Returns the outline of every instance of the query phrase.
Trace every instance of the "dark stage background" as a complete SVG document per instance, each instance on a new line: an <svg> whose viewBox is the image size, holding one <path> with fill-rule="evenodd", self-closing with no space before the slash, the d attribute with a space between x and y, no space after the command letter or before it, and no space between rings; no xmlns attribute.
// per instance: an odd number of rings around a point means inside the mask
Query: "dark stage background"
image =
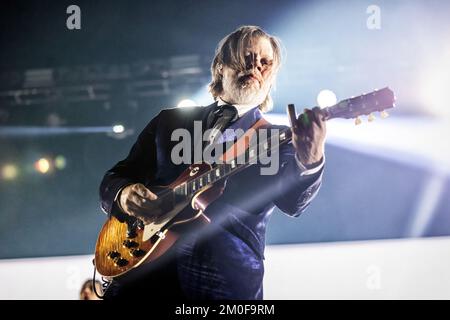
<svg viewBox="0 0 450 320"><path fill-rule="evenodd" d="M272 1L187 1L2 1L0 5L0 209L0 258L12 258L88 254L93 253L97 234L105 218L99 207L98 187L105 171L125 156L145 124L164 107L176 106L181 99L189 98L201 104L211 103L205 88L209 80L209 65L219 40L240 25L251 24L258 25L280 37L285 47L285 60L274 95L275 105L273 113L284 113L286 103L296 103L297 107L315 106L317 93L323 89L332 89L340 99L389 85L396 92L398 103L388 123L395 128L398 120L419 119L419 125L405 139L391 131L389 139L410 147L407 151L374 147L369 154L357 146L335 143L332 130L326 150L326 167L322 190L301 218L292 219L277 211L272 217L267 238L268 244L320 242L450 235L448 135L436 134L437 140L422 141L421 122L449 118L447 90L438 90L447 83L450 57L448 15L450 4L445 1ZM69 30L66 26L67 6L77 4L81 10L81 30ZM367 8L374 4L381 8L381 29L369 30ZM46 158L51 166L44 175L36 170L36 161ZM125 132L113 133L113 125L122 125ZM422 146L428 146L444 157L437 157Z"/></svg>

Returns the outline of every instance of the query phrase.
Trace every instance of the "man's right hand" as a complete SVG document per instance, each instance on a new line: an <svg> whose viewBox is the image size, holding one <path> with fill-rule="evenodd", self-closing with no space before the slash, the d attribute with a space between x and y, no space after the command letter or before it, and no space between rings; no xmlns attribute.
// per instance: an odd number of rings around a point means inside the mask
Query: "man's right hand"
<svg viewBox="0 0 450 320"><path fill-rule="evenodd" d="M127 214L141 220L147 224L153 222L157 216L161 214L160 208L158 208L156 200L158 199L157 195L153 193L142 184L138 183L137 184L133 184L126 187L121 191L119 199L119 203L122 210Z"/></svg>

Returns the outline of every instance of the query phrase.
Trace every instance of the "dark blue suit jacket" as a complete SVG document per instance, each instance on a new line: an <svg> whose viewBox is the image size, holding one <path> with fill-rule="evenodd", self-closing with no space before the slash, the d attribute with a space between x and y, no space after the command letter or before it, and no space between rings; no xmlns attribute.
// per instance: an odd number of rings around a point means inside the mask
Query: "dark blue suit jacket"
<svg viewBox="0 0 450 320"><path fill-rule="evenodd" d="M254 165L227 180L224 194L207 208L205 214L220 223L212 224L205 232L186 235L177 245L171 260L160 269L151 271L146 279L135 277L141 288L151 287L163 281L166 288L170 282L176 288L177 296L192 299L263 299L262 283L264 271L263 261L264 255L266 225L275 206L290 216L298 216L303 212L320 189L322 170L312 175L300 176L301 172L294 158L295 150L290 143L280 147L280 167L276 176L261 175L259 165ZM122 160L106 173L100 187L101 206L106 213L116 215L121 214L114 200L119 190L128 184L142 183L148 186L170 184L188 165L174 165L171 160L171 149L179 142L170 140L172 131L183 127L193 134L193 121L202 121L204 130L206 130L208 114L217 108L217 103L206 107L178 108L162 110L146 127L139 136L126 159ZM245 130L262 116L256 107L244 115L231 125ZM110 292L120 293L120 280L118 278ZM149 290L145 294L150 295Z"/></svg>

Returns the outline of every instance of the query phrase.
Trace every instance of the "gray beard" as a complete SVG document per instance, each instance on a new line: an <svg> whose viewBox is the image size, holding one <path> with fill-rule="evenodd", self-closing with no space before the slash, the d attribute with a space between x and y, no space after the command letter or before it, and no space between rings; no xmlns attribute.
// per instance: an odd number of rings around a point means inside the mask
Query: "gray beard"
<svg viewBox="0 0 450 320"><path fill-rule="evenodd" d="M237 83L234 81L230 83L223 83L223 87L224 91L228 93L233 99L233 103L238 104L242 104L251 105L249 104L260 105L264 101L267 94L263 88L259 88L255 86L244 83Z"/></svg>

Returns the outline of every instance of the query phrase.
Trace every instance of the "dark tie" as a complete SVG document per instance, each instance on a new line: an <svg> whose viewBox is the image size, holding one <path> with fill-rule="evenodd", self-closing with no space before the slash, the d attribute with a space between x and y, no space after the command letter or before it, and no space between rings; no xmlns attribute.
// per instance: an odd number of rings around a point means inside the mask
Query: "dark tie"
<svg viewBox="0 0 450 320"><path fill-rule="evenodd" d="M223 132L226 127L230 124L238 119L238 113L236 107L229 105L224 105L219 107L210 113L208 117L207 124L207 128L216 129L212 132L216 132L216 130ZM206 143L208 145L220 135L216 134L218 135L210 136L210 141Z"/></svg>

